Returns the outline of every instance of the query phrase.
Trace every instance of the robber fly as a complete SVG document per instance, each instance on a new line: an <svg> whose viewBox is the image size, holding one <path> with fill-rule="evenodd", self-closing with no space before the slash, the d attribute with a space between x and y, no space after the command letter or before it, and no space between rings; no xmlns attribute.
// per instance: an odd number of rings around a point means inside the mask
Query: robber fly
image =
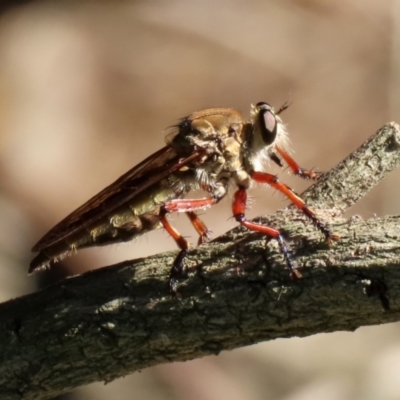
<svg viewBox="0 0 400 400"><path fill-rule="evenodd" d="M82 248L94 246L100 246L127 241L154 229L163 227L175 241L180 251L171 269L169 282L171 291L176 291L177 280L183 273L183 262L189 247L188 241L169 224L167 214L174 212L185 212L199 236L198 244L209 240L209 231L194 211L205 209L217 203L226 196L232 182L236 187L232 207L233 216L237 222L247 228L277 240L286 263L293 276L302 277L291 259L281 232L277 229L250 221L245 216L247 192L253 181L271 186L285 195L307 216L329 241L338 239L305 203L301 198L286 185L280 182L276 176L264 171L266 161L271 160L283 167L282 159L294 174L303 178L318 179L320 174L314 171L301 169L288 152L287 131L278 115L289 106L284 105L276 112L268 103L261 102L251 106L250 118L246 120L234 109L216 108L195 112L182 119L171 134L167 136L167 145L144 160L65 218L51 230L33 247L32 251L39 253L30 264L29 273L40 270ZM189 192L200 189L208 195L198 199L184 198Z"/></svg>

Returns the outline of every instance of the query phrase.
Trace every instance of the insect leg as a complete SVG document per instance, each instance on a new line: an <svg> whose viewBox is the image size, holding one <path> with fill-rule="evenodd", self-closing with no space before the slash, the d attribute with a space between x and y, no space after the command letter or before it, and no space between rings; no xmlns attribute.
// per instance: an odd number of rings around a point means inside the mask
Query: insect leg
<svg viewBox="0 0 400 400"><path fill-rule="evenodd" d="M203 209L212 205L219 200L215 197L207 197L209 198L193 199L177 199L169 201L162 206L160 210L160 221L164 228L173 238L181 250L174 262L170 272L169 285L171 293L176 293L177 279L184 274L183 261L186 256L189 245L188 241L171 226L166 217L167 214L171 212L185 212L194 215L194 220L197 226L192 222L196 230L200 229L199 235L204 227L206 232L202 231L205 236L207 229L204 224L193 211L199 209Z"/></svg>
<svg viewBox="0 0 400 400"><path fill-rule="evenodd" d="M284 150L280 147L276 145L276 149L285 161L293 173L293 174L305 179L309 179L316 180L320 178L322 174L323 173L321 173L317 171L308 170L301 168L297 162Z"/></svg>
<svg viewBox="0 0 400 400"><path fill-rule="evenodd" d="M245 216L245 211L247 200L247 194L245 189L241 188L235 192L234 197L232 208L233 214L235 219L243 226L250 230L258 232L264 234L269 237L277 240L283 255L286 263L288 267L291 271L291 275L297 278L301 278L301 273L297 270L295 266L292 262L290 258L289 252L285 242L279 230L247 220Z"/></svg>
<svg viewBox="0 0 400 400"><path fill-rule="evenodd" d="M279 181L277 177L274 175L262 172L257 172L253 171L251 174L251 178L260 183L264 183L268 184L276 189L282 193L291 200L294 205L303 212L324 235L329 243L333 240L338 240L339 236L333 233L326 227L325 223L318 218L313 210L310 209L306 204L299 196L295 194L291 188Z"/></svg>
<svg viewBox="0 0 400 400"><path fill-rule="evenodd" d="M192 224L199 236L198 243L198 245L202 244L210 240L210 236L211 232L204 223L198 216L195 212L191 211L187 212L186 213Z"/></svg>

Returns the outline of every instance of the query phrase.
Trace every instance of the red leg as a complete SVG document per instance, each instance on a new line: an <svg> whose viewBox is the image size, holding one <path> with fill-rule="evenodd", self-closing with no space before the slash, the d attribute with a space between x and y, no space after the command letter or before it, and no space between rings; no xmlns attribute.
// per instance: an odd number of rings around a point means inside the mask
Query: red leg
<svg viewBox="0 0 400 400"><path fill-rule="evenodd" d="M293 173L294 174L300 177L307 179L311 179L316 180L320 178L322 174L319 172L310 170L306 170L300 167L297 163L288 153L278 146L276 146L276 149L285 161Z"/></svg>
<svg viewBox="0 0 400 400"><path fill-rule="evenodd" d="M166 212L161 208L160 215L160 221L165 229L168 233L175 241L181 250L178 255L175 259L172 267L170 271L169 284L170 292L176 294L177 278L184 276L183 261L186 256L189 245L188 241L174 228L171 226L166 217Z"/></svg>
<svg viewBox="0 0 400 400"><path fill-rule="evenodd" d="M209 236L210 232L205 225L200 219L193 211L195 210L208 208L213 205L217 202L216 198L210 197L205 198L197 199L180 199L172 200L164 205L165 212L186 212L186 213L199 236L198 244L201 244L209 240Z"/></svg>
<svg viewBox="0 0 400 400"><path fill-rule="evenodd" d="M166 213L161 213L160 216L160 221L164 228L167 232L175 241L177 245L181 250L185 251L189 248L189 244L187 240L173 227L171 225L168 221L166 217Z"/></svg>
<svg viewBox="0 0 400 400"><path fill-rule="evenodd" d="M171 226L166 217L167 214L171 212L186 212L199 235L205 237L207 236L208 231L205 225L197 216L193 211L197 209L203 209L212 205L218 201L214 198L210 197L211 198L193 199L177 199L166 203L161 207L159 217L160 217L160 221L164 228L175 241L181 250L174 262L170 272L169 284L171 293L176 293L177 280L184 275L183 261L186 256L189 245L188 241L176 230Z"/></svg>
<svg viewBox="0 0 400 400"><path fill-rule="evenodd" d="M297 278L301 278L301 274L296 268L290 259L289 252L287 248L286 244L279 230L253 222L247 220L245 216L245 209L247 201L247 194L245 189L238 189L235 194L232 207L234 218L242 225L251 230L264 234L269 237L277 240L281 249L283 255L287 265L291 271L292 275Z"/></svg>
<svg viewBox="0 0 400 400"><path fill-rule="evenodd" d="M330 241L339 239L338 235L333 233L326 227L325 223L316 216L315 212L310 209L300 197L293 192L291 188L279 181L277 177L274 175L262 172L254 172L253 170L251 176L256 182L268 184L276 189L282 193L290 199L296 207L302 211L314 224L325 236L329 243Z"/></svg>
<svg viewBox="0 0 400 400"><path fill-rule="evenodd" d="M192 224L199 236L198 242L198 246L210 240L210 236L211 232L204 223L198 216L195 212L189 211L190 212L186 212L186 214L190 220Z"/></svg>
<svg viewBox="0 0 400 400"><path fill-rule="evenodd" d="M163 208L164 208L167 213L172 212L185 212L198 210L207 208L217 203L217 199L213 197L205 197L207 198L193 199L180 199L172 200L164 204Z"/></svg>

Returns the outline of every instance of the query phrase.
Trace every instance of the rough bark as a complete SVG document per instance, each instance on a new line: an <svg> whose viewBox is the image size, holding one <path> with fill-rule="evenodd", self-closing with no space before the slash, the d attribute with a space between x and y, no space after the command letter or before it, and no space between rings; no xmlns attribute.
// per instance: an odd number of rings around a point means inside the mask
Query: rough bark
<svg viewBox="0 0 400 400"><path fill-rule="evenodd" d="M168 272L176 252L167 253L112 266L64 280L41 291L0 305L0 398L5 400L16 399L47 399L92 381L107 381L156 364L191 359L271 339L343 330L353 330L360 326L400 320L400 216L376 218L365 221L357 216L345 221L338 217L400 162L400 139L398 126L392 123L386 125L368 141L303 194L303 198L321 215L342 238L330 248L320 235L300 213L290 207L262 220L273 226L283 227L293 258L300 267L304 279L292 281L274 240L265 247L265 239L240 227L209 243L192 251L188 259L189 277L179 284L180 300L168 293Z"/></svg>

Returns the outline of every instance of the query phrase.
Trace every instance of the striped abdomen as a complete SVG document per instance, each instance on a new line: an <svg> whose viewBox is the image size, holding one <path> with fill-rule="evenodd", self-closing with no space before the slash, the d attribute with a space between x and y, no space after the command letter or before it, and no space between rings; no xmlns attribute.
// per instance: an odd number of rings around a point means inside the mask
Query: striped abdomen
<svg viewBox="0 0 400 400"><path fill-rule="evenodd" d="M184 185L179 184L177 176L170 176L140 193L133 199L129 202L120 206L99 220L87 227L67 236L64 240L55 243L40 250L39 254L32 260L29 270L29 272L42 269L49 266L53 262L58 261L72 254L76 251L83 248L95 246L100 246L128 241L135 237L152 230L160 228L159 213L161 205L170 200L185 195L188 190Z"/></svg>

